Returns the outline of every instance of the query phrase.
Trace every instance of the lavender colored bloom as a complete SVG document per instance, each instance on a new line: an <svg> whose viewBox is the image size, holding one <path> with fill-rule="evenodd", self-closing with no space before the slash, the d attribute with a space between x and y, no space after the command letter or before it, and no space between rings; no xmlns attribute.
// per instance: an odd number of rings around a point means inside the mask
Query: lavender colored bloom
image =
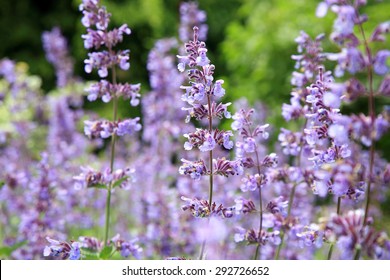
<svg viewBox="0 0 390 280"><path fill-rule="evenodd" d="M205 66L209 64L210 62L206 55L207 51L207 49L205 48L199 48L198 51L198 55L200 55L196 58L196 62L198 66Z"/></svg>
<svg viewBox="0 0 390 280"><path fill-rule="evenodd" d="M316 16L322 18L320 17L324 17L327 13L328 9L328 4L325 2L320 2L317 7L316 10Z"/></svg>
<svg viewBox="0 0 390 280"><path fill-rule="evenodd" d="M271 201L267 204L266 209L271 213L275 215L281 215L284 217L288 216L287 215L288 201L283 198L284 197L280 196Z"/></svg>
<svg viewBox="0 0 390 280"><path fill-rule="evenodd" d="M337 124L332 124L328 129L328 135L332 138L334 139L334 143L339 146L341 146L348 143L349 142L349 138L348 131L343 125Z"/></svg>
<svg viewBox="0 0 390 280"><path fill-rule="evenodd" d="M199 146L200 151L204 152L208 151L213 150L216 144L214 139L212 135L208 133L205 134L205 139L202 145Z"/></svg>
<svg viewBox="0 0 390 280"><path fill-rule="evenodd" d="M302 133L298 132L295 133L286 129L282 128L281 127L281 132L278 137L278 140L283 148L283 153L286 155L290 155L297 156L299 153L301 149Z"/></svg>
<svg viewBox="0 0 390 280"><path fill-rule="evenodd" d="M344 72L346 69L349 73L354 74L361 71L365 66L366 65L363 54L355 47L350 47L348 48L343 48L341 53L335 54L328 54L328 59L331 60L338 61L338 65L336 67L335 72L335 76L340 77L344 75Z"/></svg>
<svg viewBox="0 0 390 280"><path fill-rule="evenodd" d="M4 76L6 80L10 83L12 83L16 80L15 69L15 63L11 60L6 58L0 60L0 75Z"/></svg>
<svg viewBox="0 0 390 280"><path fill-rule="evenodd" d="M372 219L369 219L367 225L363 225L363 216L364 214L362 210L357 210L355 211L349 211L345 216L333 216L327 226L330 231L337 237L337 245L342 253L341 257L344 259L351 259L355 253L355 249L358 248L369 257L380 259L388 255L388 248L384 247L388 238L384 232L378 232L371 227Z"/></svg>
<svg viewBox="0 0 390 280"><path fill-rule="evenodd" d="M386 38L385 38L384 34L388 34L390 31L390 21L386 21L378 25L372 34L371 38L369 39L372 41L385 41Z"/></svg>
<svg viewBox="0 0 390 280"><path fill-rule="evenodd" d="M206 168L205 164L203 160L195 161L194 162L183 159L182 160L183 164L179 169L179 173L183 175L190 175L192 179L198 180L200 179L202 175L206 175L208 172Z"/></svg>
<svg viewBox="0 0 390 280"><path fill-rule="evenodd" d="M253 212L257 211L256 210L255 203L254 205L253 201L245 199L245 198L240 197L236 199L235 200L235 206L236 214L238 215L242 213L243 214L247 214Z"/></svg>
<svg viewBox="0 0 390 280"><path fill-rule="evenodd" d="M337 18L335 22L334 23L334 29L336 34L339 34L345 36L350 34L353 33L353 29L355 24L356 18L355 10L354 7L347 5L339 5L341 6L333 5L335 6L331 6L331 10L337 14Z"/></svg>
<svg viewBox="0 0 390 280"><path fill-rule="evenodd" d="M213 159L214 169L214 173L220 175L227 177L230 175L239 175L243 174L243 164L241 160L235 160L231 161L227 160L224 158L219 158L217 159Z"/></svg>
<svg viewBox="0 0 390 280"><path fill-rule="evenodd" d="M225 91L222 87L222 84L225 82L222 80L218 80L215 82L213 94L218 98L223 97L225 93Z"/></svg>
<svg viewBox="0 0 390 280"><path fill-rule="evenodd" d="M55 27L50 31L43 32L42 36L43 46L46 53L46 57L49 62L52 63L55 68L57 77L57 85L60 87L64 87L69 82L72 77L73 73L73 61L69 56L67 42L65 38L62 35L59 28Z"/></svg>
<svg viewBox="0 0 390 280"><path fill-rule="evenodd" d="M263 185L261 183L265 184L265 182L263 178L258 174L253 175L248 175L248 176L243 178L242 181L243 184L240 187L243 192L252 191L258 190L257 189L259 184L259 186Z"/></svg>
<svg viewBox="0 0 390 280"><path fill-rule="evenodd" d="M318 248L322 247L323 241L323 233L320 229L318 225L314 224L311 224L311 225L304 228L304 231L302 231L296 234L299 239L299 245L302 249L306 246L310 247L314 245L317 249Z"/></svg>
<svg viewBox="0 0 390 280"><path fill-rule="evenodd" d="M386 76L383 80L379 87L378 92L384 95L385 96L390 96L390 76Z"/></svg>
<svg viewBox="0 0 390 280"><path fill-rule="evenodd" d="M329 107L332 109L336 109L340 108L341 102L340 96L332 92L325 92L323 96L323 101L325 106Z"/></svg>
<svg viewBox="0 0 390 280"><path fill-rule="evenodd" d="M51 246L46 246L44 250L43 255L46 257L50 256L55 257L59 257L62 259L76 260L80 259L81 255L80 248L80 244L77 242L73 242L70 244L66 242L58 241L48 237L46 238L50 245Z"/></svg>
<svg viewBox="0 0 390 280"><path fill-rule="evenodd" d="M85 135L91 138L103 138L103 139L111 137L114 133L119 136L130 135L134 134L136 132L141 130L141 126L139 123L140 119L138 116L137 118L114 122L106 121L107 120L90 121L88 120L84 121L85 126L84 127L84 131Z"/></svg>
<svg viewBox="0 0 390 280"><path fill-rule="evenodd" d="M134 176L135 170L131 168L119 169L113 171L115 172L111 172L109 167L102 171L97 171L90 167L81 167L82 172L77 176L73 176L74 182L74 187L77 189L96 187L102 187L110 185L110 184L124 188L128 188L131 183L135 181Z"/></svg>
<svg viewBox="0 0 390 280"><path fill-rule="evenodd" d="M302 116L303 114L303 109L300 103L300 98L297 94L293 94L290 100L291 100L291 104L283 104L282 109L282 115L286 121L289 121L293 119L296 119Z"/></svg>
<svg viewBox="0 0 390 280"><path fill-rule="evenodd" d="M130 119L122 121L118 123L118 127L116 131L117 136L130 135L134 134L134 132L142 130L141 129L141 124L138 123L140 119L141 118L137 118L133 119Z"/></svg>
<svg viewBox="0 0 390 280"><path fill-rule="evenodd" d="M233 207L225 207L221 204L217 206L217 205L214 201L211 206L208 201L204 200L200 200L196 198L192 199L182 196L181 199L186 202L186 205L182 206L182 210L185 211L190 210L193 216L197 218L202 218L215 216L219 216L225 218L231 218L233 215Z"/></svg>
<svg viewBox="0 0 390 280"><path fill-rule="evenodd" d="M140 258L143 251L143 249L137 244L136 243L139 239L135 239L131 241L126 241L122 239L121 238L119 234L118 234L112 238L111 241L114 245L117 251L119 251L122 257L126 258L130 256L131 254L134 258L138 259Z"/></svg>
<svg viewBox="0 0 390 280"><path fill-rule="evenodd" d="M380 50L382 51L378 51L375 58L374 57L374 62L373 67L374 65L374 71L379 75L384 75L389 72L389 68L386 63L387 59L390 55L390 51L388 50Z"/></svg>
<svg viewBox="0 0 390 280"><path fill-rule="evenodd" d="M195 25L199 27L199 39L203 41L206 40L207 35L208 27L205 23L207 17L205 11L199 10L197 2L182 2L180 6L180 18L179 37L181 42L185 42L189 41L192 37L192 29Z"/></svg>

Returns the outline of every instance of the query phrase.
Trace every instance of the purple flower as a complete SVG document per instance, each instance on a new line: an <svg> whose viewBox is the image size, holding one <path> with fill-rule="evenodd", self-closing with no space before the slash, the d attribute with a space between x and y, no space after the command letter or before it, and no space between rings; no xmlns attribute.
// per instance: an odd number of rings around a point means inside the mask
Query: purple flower
<svg viewBox="0 0 390 280"><path fill-rule="evenodd" d="M138 259L140 258L143 251L143 249L136 243L139 239L135 239L131 241L126 241L122 239L121 238L119 234L118 234L112 238L111 241L114 245L117 251L119 251L122 257L126 258L130 256L131 254L134 258Z"/></svg>
<svg viewBox="0 0 390 280"><path fill-rule="evenodd" d="M51 246L46 246L44 250L43 255L46 257L50 256L55 257L59 257L62 259L76 260L80 259L81 255L80 248L80 244L77 242L73 242L70 244L66 242L63 242L52 239L48 237L46 238L50 245Z"/></svg>
<svg viewBox="0 0 390 280"><path fill-rule="evenodd" d="M289 121L293 119L296 119L302 116L303 112L302 107L300 103L300 98L297 93L293 93L291 99L291 104L283 104L282 109L282 115L286 121Z"/></svg>
<svg viewBox="0 0 390 280"><path fill-rule="evenodd" d="M212 135L208 133L205 135L205 139L202 145L200 146L199 147L200 151L204 152L208 151L213 150L216 144L214 139Z"/></svg>
<svg viewBox="0 0 390 280"><path fill-rule="evenodd" d="M117 135L120 136L127 135L131 135L135 133L133 132L140 131L141 129L141 124L138 123L140 119L138 117L134 119L129 119L119 122L118 125L116 132Z"/></svg>
<svg viewBox="0 0 390 280"><path fill-rule="evenodd" d="M320 230L319 226L315 224L311 224L311 225L304 228L304 232L303 230L295 235L299 238L299 245L302 249L306 246L310 247L314 245L317 249L318 248L322 247L323 241L323 232L321 231Z"/></svg>
<svg viewBox="0 0 390 280"><path fill-rule="evenodd" d="M386 34L390 32L390 21L386 21L378 25L374 31L371 37L371 41L385 41L385 37L384 34Z"/></svg>
<svg viewBox="0 0 390 280"><path fill-rule="evenodd" d="M282 128L281 127L281 132L278 137L280 144L283 148L283 153L286 155L290 155L297 156L299 153L301 149L301 144L300 146L302 135L299 131L295 133L286 129Z"/></svg>
<svg viewBox="0 0 390 280"><path fill-rule="evenodd" d="M374 65L373 63L374 71L379 75L385 75L389 70L389 68L386 63L387 59L390 55L390 51L388 50L380 50L382 51L378 51L375 58L374 59Z"/></svg>
<svg viewBox="0 0 390 280"><path fill-rule="evenodd" d="M253 201L245 199L245 198L240 197L236 199L235 200L235 206L236 214L247 214L253 212L257 211L256 210L255 203L254 205Z"/></svg>
<svg viewBox="0 0 390 280"><path fill-rule="evenodd" d="M213 94L218 98L223 97L225 93L225 91L222 87L222 84L225 82L222 80L218 80L215 82Z"/></svg>
<svg viewBox="0 0 390 280"><path fill-rule="evenodd" d="M346 70L352 74L354 74L361 71L365 66L366 65L363 54L355 47L350 47L348 48L343 48L341 53L335 54L328 54L328 59L331 60L338 61L338 65L336 67L335 72L335 76L340 77L344 75L344 71Z"/></svg>
<svg viewBox="0 0 390 280"><path fill-rule="evenodd" d="M253 175L249 175L241 180L243 184L240 187L240 189L244 192L257 190L258 186L259 185L260 185L263 179L261 178L259 174L255 174L253 177Z"/></svg>
<svg viewBox="0 0 390 280"><path fill-rule="evenodd" d="M341 146L345 144L348 144L349 142L348 130L343 125L337 124L332 124L328 129L328 135L332 138L333 138L335 144L339 146Z"/></svg>
<svg viewBox="0 0 390 280"><path fill-rule="evenodd" d="M198 66L205 66L209 64L210 62L206 55L207 51L207 49L205 48L199 48L198 51L198 55L200 55L196 58L196 62Z"/></svg>
<svg viewBox="0 0 390 280"><path fill-rule="evenodd" d="M197 180L199 180L202 176L207 174L208 172L206 168L205 163L201 160L192 162L185 159L182 159L183 164L179 169L179 173L183 175L190 175L192 179Z"/></svg>
<svg viewBox="0 0 390 280"><path fill-rule="evenodd" d="M57 77L57 85L60 87L64 87L69 82L72 77L73 73L73 62L69 55L68 50L67 41L62 35L59 28L55 27L50 31L43 32L42 37L43 45L46 55L47 60L52 63L55 68Z"/></svg>
<svg viewBox="0 0 390 280"><path fill-rule="evenodd" d="M337 14L337 18L333 25L336 34L345 35L343 36L353 33L353 29L355 24L356 16L354 7L347 5L339 5L341 6L333 5L335 6L331 6L332 11L336 13Z"/></svg>
<svg viewBox="0 0 390 280"><path fill-rule="evenodd" d="M283 198L284 197L280 196L271 201L267 204L266 209L271 213L275 215L275 214L279 214L286 218L287 215L288 201Z"/></svg>
<svg viewBox="0 0 390 280"><path fill-rule="evenodd" d="M189 41L192 37L192 29L195 25L199 27L199 39L203 41L206 40L207 35L208 27L205 23L207 17L205 11L199 10L197 2L182 2L180 6L180 16L179 37L181 42L185 42Z"/></svg>

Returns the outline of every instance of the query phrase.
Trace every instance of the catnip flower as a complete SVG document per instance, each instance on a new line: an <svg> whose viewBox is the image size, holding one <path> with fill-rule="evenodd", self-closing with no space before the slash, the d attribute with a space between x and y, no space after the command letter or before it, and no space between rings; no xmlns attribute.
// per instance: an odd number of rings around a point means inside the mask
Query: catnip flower
<svg viewBox="0 0 390 280"><path fill-rule="evenodd" d="M77 260L79 260L81 256L80 248L80 244L77 242L73 242L70 244L66 242L59 241L46 237L47 241L51 244L50 245L45 247L43 254L43 256L47 257L51 256L52 257L58 257L62 259Z"/></svg>
<svg viewBox="0 0 390 280"><path fill-rule="evenodd" d="M73 60L70 58L66 39L63 37L59 28L55 27L50 31L43 32L42 37L43 45L46 55L47 60L52 63L55 69L57 78L57 84L59 87L63 87L67 85L70 81L73 75Z"/></svg>

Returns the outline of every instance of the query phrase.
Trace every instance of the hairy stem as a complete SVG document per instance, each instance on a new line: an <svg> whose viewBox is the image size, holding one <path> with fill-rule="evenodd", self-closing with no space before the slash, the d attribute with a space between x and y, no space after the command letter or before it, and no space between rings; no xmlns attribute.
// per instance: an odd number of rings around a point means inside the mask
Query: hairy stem
<svg viewBox="0 0 390 280"><path fill-rule="evenodd" d="M209 185L209 207L213 206L212 205L213 189L213 152L211 149L209 152L209 166L210 170ZM211 104L211 99L210 95L207 95L208 103L208 112L209 116L208 117L209 121L209 125L208 129L210 134L212 133L212 114L211 109L212 111Z"/></svg>
<svg viewBox="0 0 390 280"><path fill-rule="evenodd" d="M376 118L375 113L374 93L373 84L373 62L371 50L368 44L368 40L367 39L361 21L358 25L360 32L362 36L366 55L368 59L368 63L366 69L367 69L367 73L369 88L369 99L368 97L369 114L371 118L371 127L374 127L375 119ZM371 183L373 175L373 165L375 157L375 142L372 136L375 133L372 133L371 136L372 143L370 149L369 172L369 176L367 180L367 192L365 208L364 221L364 225L366 225L368 216L370 200ZM355 12L358 19L360 15L356 7Z"/></svg>
<svg viewBox="0 0 390 280"><path fill-rule="evenodd" d="M334 247L334 243L331 243L329 250L327 259L330 260L331 260ZM337 215L340 215L341 205L341 197L338 197L337 204Z"/></svg>
<svg viewBox="0 0 390 280"><path fill-rule="evenodd" d="M298 184L299 183L295 183L292 188L290 194L288 204L288 209L287 218L289 218L291 213L292 206L295 194L296 188ZM277 260L279 259L281 249L282 249L284 241L285 234L285 230L283 229L282 228L281 237L281 241L277 249L274 259ZM298 155L296 159L296 165L299 169L301 165L301 160L303 148L304 139L301 139L300 144L300 150ZM303 130L305 129L307 125L308 120L306 117L303 127L302 131Z"/></svg>
<svg viewBox="0 0 390 280"><path fill-rule="evenodd" d="M261 185L257 181L257 186L259 190L259 230L258 237L260 240L263 224L263 217L262 192ZM259 175L261 174L260 161L257 146L255 143L255 151L256 161L257 171ZM255 254L253 259L256 260L260 256L261 256L261 247L260 243L259 243L256 248ZM253 139L253 133L248 119L245 119L245 120L247 124L251 139L252 137Z"/></svg>
<svg viewBox="0 0 390 280"><path fill-rule="evenodd" d="M373 61L370 47L369 47L367 39L361 21L358 25L363 40L365 52L368 59L368 63L366 69L367 69L368 85L369 90L368 105L369 113L371 120L371 126L374 130L375 117L376 119L375 112L374 94L373 83ZM373 174L373 168L375 157L375 140L373 137L374 133L370 134L372 142L370 147L369 160L369 174L367 180L367 184L366 197L364 217L363 223L363 227L367 225L367 221L369 213L369 209L371 198L371 189ZM355 259L360 259L360 249L356 249ZM359 18L359 13L356 7L355 8L356 17Z"/></svg>
<svg viewBox="0 0 390 280"><path fill-rule="evenodd" d="M105 225L104 246L107 246L108 238L109 234L111 205L111 196L113 184L115 182L111 182L107 189L106 210ZM116 135L112 133L111 148L110 167L110 171L113 172L114 167L115 155L115 151ZM117 121L118 109L118 100L115 92L113 95L113 121L115 122ZM115 65L112 69L112 79L113 85L116 85L116 72Z"/></svg>
<svg viewBox="0 0 390 280"><path fill-rule="evenodd" d="M259 218L259 231L258 235L259 239L261 238L261 234L263 225L263 214L262 195L262 189L260 184L258 182L259 198L259 205L260 209ZM256 154L257 168L257 169L259 176L261 172L260 167L260 163L257 149L257 145L256 147L255 154ZM254 259L258 259L258 256L261 256L261 253L260 242L257 246L255 253Z"/></svg>
<svg viewBox="0 0 390 280"><path fill-rule="evenodd" d="M210 211L212 206L213 200L213 173L213 152L211 149L209 152L209 167L210 171L209 182L209 203ZM208 115L209 123L208 130L211 135L212 132L212 114L211 109L212 111L211 104L211 99L210 95L207 95L208 105ZM199 260L202 260L203 258L206 245L206 238L202 243L201 249L199 257Z"/></svg>

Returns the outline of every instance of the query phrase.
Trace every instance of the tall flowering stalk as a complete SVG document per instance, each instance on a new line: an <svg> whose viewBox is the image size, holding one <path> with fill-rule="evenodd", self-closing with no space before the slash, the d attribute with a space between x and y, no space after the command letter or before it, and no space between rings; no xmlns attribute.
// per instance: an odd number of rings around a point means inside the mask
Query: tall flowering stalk
<svg viewBox="0 0 390 280"><path fill-rule="evenodd" d="M117 83L117 68L124 70L128 70L130 66L129 59L129 50L115 50L114 48L118 43L122 41L124 36L132 33L126 24L111 30L108 29L111 15L107 12L105 7L99 5L99 0L84 0L80 6L80 10L83 14L82 23L87 29L87 34L83 35L85 49L101 50L88 53L89 58L85 60L85 71L90 74L93 69L97 69L100 81L92 84L87 90L89 101L94 101L100 97L105 104L113 100L113 118L111 121L107 120L85 121L85 134L90 137L111 138L110 167L103 172L96 172L91 169L85 169L85 173L76 178L83 182L89 187L102 187L107 190L106 211L104 242L104 246L107 246L110 225L111 195L114 188L118 186L125 185L130 179L132 171L130 168L124 169L114 170L115 164L115 144L118 137L131 134L141 129L139 122L139 118L122 120L118 118L118 98L129 99L131 106L137 106L139 103L139 96L140 84ZM111 82L105 79L109 74L111 71Z"/></svg>
<svg viewBox="0 0 390 280"><path fill-rule="evenodd" d="M253 201L242 198L236 199L236 211L243 214L254 213L258 212L259 222L258 230L251 229L246 232L244 238L250 245L255 243L256 247L253 259L258 259L261 254L261 246L263 246L269 241L275 243L279 243L279 232L266 232L263 228L263 214L265 210L263 206L263 199L262 188L267 184L267 170L271 167L276 167L277 163L277 155L273 152L260 160L259 143L259 138L267 139L269 134L266 130L269 124L254 126L251 119L255 109L248 110L242 109L233 116L232 129L238 131L243 139L236 143L237 150L236 151L237 157L242 161L245 168L250 169L255 169L255 174L247 174L242 180L241 190L244 192L258 192L259 208L257 212ZM236 234L236 241L243 239L240 234ZM275 205L274 210L280 205Z"/></svg>
<svg viewBox="0 0 390 280"><path fill-rule="evenodd" d="M183 163L178 172L183 175L188 175L195 180L200 180L202 176L209 176L209 193L208 200L199 199L181 198L188 203L183 208L183 210L190 210L196 218L217 216L232 217L232 210L224 207L221 203L218 207L213 200L214 175L219 175L226 176L240 174L242 173L242 164L240 160L230 161L225 158L220 158L214 159L213 152L218 146L228 150L233 148L233 143L230 139L232 132L217 129L213 127L213 118L230 118L231 116L227 109L230 104L217 103L217 100L225 95L225 91L222 86L223 80L214 81L213 77L215 66L211 64L207 56L207 51L206 44L199 40L199 31L198 27L194 27L193 39L184 45L187 56L178 56L180 60L178 67L182 73L188 66L189 69L187 73L190 84L180 87L186 91L181 98L191 106L188 108L183 108L189 112L187 119L188 122L192 117L199 121L207 119L208 128L197 128L195 132L184 134L187 139L184 145L185 150L199 149L202 152L208 152L208 165L204 159L194 160L181 159ZM205 240L202 245L200 258L204 258Z"/></svg>
<svg viewBox="0 0 390 280"><path fill-rule="evenodd" d="M302 122L300 131L291 131L282 127L278 139L284 156L291 158L296 169L303 177L303 183L297 180L294 182L288 195L288 204L287 215L284 222L285 226L282 228L281 237L281 241L276 251L275 259L279 258L286 234L286 231L291 229L291 226L287 226L295 219L292 215L296 201L296 193L301 183L311 185L309 178L311 173L311 167L305 167L309 163L302 158L308 157L310 150L303 132L306 130L309 122L307 115L310 109L309 104L306 99L310 92L310 85L316 82L318 72L325 59L325 55L322 53L321 42L325 36L322 34L313 39L308 36L309 35L302 31L295 41L298 45L298 54L291 57L296 61L295 68L297 69L292 73L291 84L293 87L291 94L290 104L283 104L282 109L282 115L287 122L298 120Z"/></svg>
<svg viewBox="0 0 390 280"><path fill-rule="evenodd" d="M377 188L381 182L375 177L374 163L376 158L375 143L389 126L389 124L382 115L376 115L374 98L378 93L386 95L384 90L389 80L385 77L382 81L376 93L374 87L375 73L379 76L384 76L389 72L389 68L386 64L386 60L390 55L390 50L382 49L375 53L372 48L374 44L385 41L385 34L390 32L390 22L384 22L377 26L368 39L362 24L368 20L367 15L359 13L360 8L366 5L366 1L350 1L340 0L338 1L325 1L321 2L317 9L317 16L321 17L326 15L328 8L338 15L334 23L334 28L331 38L335 43L341 47L341 53L329 54L328 59L337 61L335 72L336 77L342 77L346 71L353 75L362 72L366 72L367 78L367 87L356 78L351 78L349 82L349 86L345 89L350 92L353 88L353 98L360 96L366 96L368 100L368 116L352 116L349 122L346 121L342 124L350 130L343 128L341 132L345 135L349 133L355 141L359 141L365 146L369 148L368 162L365 166L366 171L363 177L365 177L365 199L363 224L362 229L368 225L369 210L371 202L372 190L374 184ZM356 246L355 260L360 258L361 247ZM366 130L359 129L365 126L365 122L370 127ZM355 28L359 31L356 34Z"/></svg>
<svg viewBox="0 0 390 280"><path fill-rule="evenodd" d="M47 60L54 66L56 72L57 80L57 87L63 87L67 85L73 77L73 65L74 63L68 52L68 47L66 39L62 36L61 31L58 27L54 27L51 31L47 31L43 32L42 37L43 47L45 51Z"/></svg>

